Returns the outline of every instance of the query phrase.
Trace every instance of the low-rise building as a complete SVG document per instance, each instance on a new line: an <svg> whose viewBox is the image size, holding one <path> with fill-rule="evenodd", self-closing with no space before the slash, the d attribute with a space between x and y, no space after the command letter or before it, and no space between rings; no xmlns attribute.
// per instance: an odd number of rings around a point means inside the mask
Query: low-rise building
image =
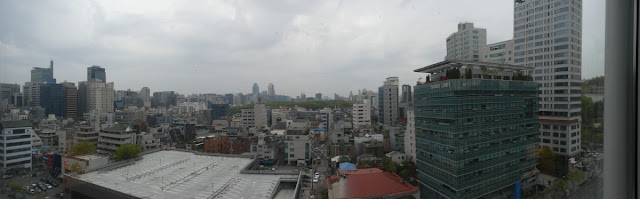
<svg viewBox="0 0 640 199"><path fill-rule="evenodd" d="M30 168L32 167L32 157L31 153L32 141L32 137L35 133L32 128L32 124L27 120L16 120L14 121L0 121L0 141L3 147L0 149L2 157L0 159L0 164L3 170Z"/></svg>
<svg viewBox="0 0 640 199"><path fill-rule="evenodd" d="M387 199L406 198L411 198L413 194L417 193L418 189L402 179L401 177L394 173L390 172L383 172L378 169L359 169L357 170L348 170L338 175L331 176L327 178L328 192L329 199L352 198L383 198Z"/></svg>
<svg viewBox="0 0 640 199"><path fill-rule="evenodd" d="M403 163L401 162L408 159L407 158L406 154L397 151L393 151L386 154L384 155L387 157L391 159L392 161L397 163L399 164Z"/></svg>
<svg viewBox="0 0 640 199"><path fill-rule="evenodd" d="M64 160L63 160L65 172L74 172L74 168L77 164L79 170L94 170L105 166L108 165L109 161L109 157L107 156L101 156L93 154L88 154L90 155L84 155L72 157L68 156L69 157L64 157Z"/></svg>
<svg viewBox="0 0 640 199"><path fill-rule="evenodd" d="M204 147L203 151L207 153L212 153L233 154L240 154L251 151L249 149L251 145L251 141L248 139L234 136L220 135L215 136L211 137L204 140Z"/></svg>
<svg viewBox="0 0 640 199"><path fill-rule="evenodd" d="M312 139L312 136L307 133L305 129L288 129L285 133L285 151L287 162L292 165L304 165L308 163L311 157L310 151Z"/></svg>
<svg viewBox="0 0 640 199"><path fill-rule="evenodd" d="M99 154L114 154L118 147L124 144L136 144L137 135L128 125L116 124L116 125L104 129L100 131L98 141L97 149Z"/></svg>

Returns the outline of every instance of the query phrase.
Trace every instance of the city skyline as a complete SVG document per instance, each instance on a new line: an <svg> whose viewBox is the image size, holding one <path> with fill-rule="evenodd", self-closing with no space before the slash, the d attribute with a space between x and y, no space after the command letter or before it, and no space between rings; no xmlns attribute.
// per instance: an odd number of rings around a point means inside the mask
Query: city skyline
<svg viewBox="0 0 640 199"><path fill-rule="evenodd" d="M178 5L174 3L161 4L150 8L143 3L125 6L120 12L115 12L115 7L121 8L122 4L107 2L67 5L62 3L24 7L21 2L2 2L1 18L21 18L19 22L3 21L4 27L11 30L0 37L1 58L0 67L0 82L23 84L28 81L31 67L46 67L51 59L56 62L55 77L58 81L80 82L86 79L85 68L98 64L107 70L110 82L114 82L116 90L137 89L148 87L153 91L175 91L182 94L205 93L250 93L253 82L265 88L271 82L278 88L278 94L296 96L303 92L347 96L349 92L364 88L374 90L385 77L398 76L401 84L415 85L415 81L424 75L414 73L412 69L444 59L446 45L445 38L456 30L458 22L467 21L487 30L487 43L493 43L513 38L513 2L466 2L470 6L458 7L459 2L397 2L326 2L300 3L264 5L260 2L214 2L222 5L211 5L212 13L203 5ZM592 39L585 40L583 46L583 79L603 75L603 55L597 51L603 49L604 25L604 2L586 0L583 9L583 37ZM221 27L233 32L232 36L217 33ZM163 13L163 6L175 6L171 13ZM286 80L277 76L287 73ZM245 71L261 71L257 73L249 73Z"/></svg>

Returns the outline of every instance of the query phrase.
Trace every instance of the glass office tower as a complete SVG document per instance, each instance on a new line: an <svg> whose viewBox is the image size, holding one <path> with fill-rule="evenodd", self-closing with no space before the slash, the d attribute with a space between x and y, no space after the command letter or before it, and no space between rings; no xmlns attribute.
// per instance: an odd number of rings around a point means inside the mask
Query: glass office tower
<svg viewBox="0 0 640 199"><path fill-rule="evenodd" d="M532 187L538 172L535 168L537 161L534 151L538 138L538 83L518 74L527 67L496 63L448 61L438 63L415 71L430 73L430 81L417 85L414 90L415 130L416 134L418 177L422 198L478 198L497 191L512 189L516 185L520 188L526 189ZM454 70L462 71L457 75L448 75Z"/></svg>

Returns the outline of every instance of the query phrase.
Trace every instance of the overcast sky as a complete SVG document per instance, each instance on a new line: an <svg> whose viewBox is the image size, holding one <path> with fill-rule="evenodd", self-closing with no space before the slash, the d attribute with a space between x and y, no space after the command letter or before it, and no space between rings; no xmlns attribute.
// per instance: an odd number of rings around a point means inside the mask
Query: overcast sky
<svg viewBox="0 0 640 199"><path fill-rule="evenodd" d="M35 67L47 67L50 59L55 61L55 78L59 81L77 82L86 80L86 67L97 64L107 69L107 81L113 81L117 90L131 89L136 91L145 86L154 91L173 90L183 94L200 93L250 93L254 81L259 84L261 91L266 90L268 83L274 83L277 94L297 96L304 90L308 96L318 92L333 97L333 93L344 95L362 88L377 90L386 77L397 76L402 84L415 85L415 81L424 74L412 72L417 68L444 60L446 37L457 30L457 23L464 21L474 22L475 26L487 29L488 43L511 39L513 34L513 0L463 0L450 1L436 0L414 1L261 1L181 1L99 1L69 0L65 1L0 1L0 82L22 84L30 80L30 68ZM583 79L604 74L604 0L583 0Z"/></svg>

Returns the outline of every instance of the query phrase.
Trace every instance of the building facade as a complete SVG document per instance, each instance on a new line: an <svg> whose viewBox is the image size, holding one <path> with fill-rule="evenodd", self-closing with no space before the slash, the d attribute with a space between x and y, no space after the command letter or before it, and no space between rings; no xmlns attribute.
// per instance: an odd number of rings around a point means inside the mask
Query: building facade
<svg viewBox="0 0 640 199"><path fill-rule="evenodd" d="M537 159L535 153L538 136L538 83L531 81L521 81L518 72L529 68L521 66L503 64L487 65L477 62L455 62L443 61L415 71L430 73L436 79L450 69L456 69L464 71L468 68L473 68L473 79L449 79L415 86L415 128L417 152L418 181L421 187L421 198L477 198L504 189L511 190L521 182L524 188L532 186L536 176L529 176L536 171ZM483 67L504 69L486 74L478 69Z"/></svg>
<svg viewBox="0 0 640 199"><path fill-rule="evenodd" d="M527 70L527 74L532 75L535 81L540 82L540 121L541 147L549 147L555 153L565 156L576 156L581 152L581 145L580 137L581 129L581 76L582 6L581 1L566 0L546 1L528 1L515 1L514 6L514 64L525 65L536 69Z"/></svg>
<svg viewBox="0 0 640 199"><path fill-rule="evenodd" d="M88 67L87 70L87 81L89 81L89 82L93 79L98 79L102 81L103 82L107 82L106 79L106 72L104 68L102 68L99 66L93 65L95 66Z"/></svg>
<svg viewBox="0 0 640 199"><path fill-rule="evenodd" d="M147 87L143 87L140 92L139 91L138 97L140 100L142 104L140 104L142 108L143 107L147 107L147 108L151 107L151 102L150 89Z"/></svg>
<svg viewBox="0 0 640 199"><path fill-rule="evenodd" d="M79 117L78 116L78 90L74 83L68 82L64 82L62 83L63 89L63 101L64 117L71 118Z"/></svg>
<svg viewBox="0 0 640 199"><path fill-rule="evenodd" d="M353 126L355 129L366 128L371 126L371 108L368 100L364 99L362 103L354 103L352 107L352 118Z"/></svg>
<svg viewBox="0 0 640 199"><path fill-rule="evenodd" d="M310 149L311 148L312 136L306 133L304 129L290 129L285 132L285 150L286 157L285 157L290 165L303 165L309 162L311 158Z"/></svg>
<svg viewBox="0 0 640 199"><path fill-rule="evenodd" d="M259 101L260 97L259 99L260 92L259 91L259 87L257 83L254 83L252 87L252 103L256 104L261 102Z"/></svg>
<svg viewBox="0 0 640 199"><path fill-rule="evenodd" d="M475 28L473 23L459 23L458 26L458 31L452 34L446 39L447 51L446 55L445 60L467 60L480 61L480 48L486 45L486 29L479 28Z"/></svg>
<svg viewBox="0 0 640 199"><path fill-rule="evenodd" d="M416 160L415 161L416 153L416 147L415 120L415 116L413 108L407 110L407 125L405 129L404 140L404 151L407 155L409 160L413 161L415 164Z"/></svg>
<svg viewBox="0 0 640 199"><path fill-rule="evenodd" d="M481 47L481 61L486 62L492 62L512 64L513 62L513 40L508 40L490 44Z"/></svg>
<svg viewBox="0 0 640 199"><path fill-rule="evenodd" d="M381 87L379 87L378 110L378 123L384 125L390 126L396 124L398 116L398 104L399 94L398 96L399 79L396 77L388 77Z"/></svg>
<svg viewBox="0 0 640 199"><path fill-rule="evenodd" d="M97 149L98 153L103 154L114 154L118 147L125 144L137 144L137 136L134 130L127 125L118 124L111 127L106 128L101 130L99 134L98 141Z"/></svg>
<svg viewBox="0 0 640 199"><path fill-rule="evenodd" d="M0 164L4 170L9 170L15 168L31 168L32 164L32 157L31 153L32 143L32 135L35 135L31 123L27 120L17 120L13 121L0 121L0 131L1 133L0 138L2 149L0 149L2 157L0 159Z"/></svg>
<svg viewBox="0 0 640 199"><path fill-rule="evenodd" d="M53 114L58 117L62 117L65 111L64 107L63 86L62 84L54 84L56 83L50 84L49 83L40 85L40 106L45 109L45 114L50 115L48 114Z"/></svg>

